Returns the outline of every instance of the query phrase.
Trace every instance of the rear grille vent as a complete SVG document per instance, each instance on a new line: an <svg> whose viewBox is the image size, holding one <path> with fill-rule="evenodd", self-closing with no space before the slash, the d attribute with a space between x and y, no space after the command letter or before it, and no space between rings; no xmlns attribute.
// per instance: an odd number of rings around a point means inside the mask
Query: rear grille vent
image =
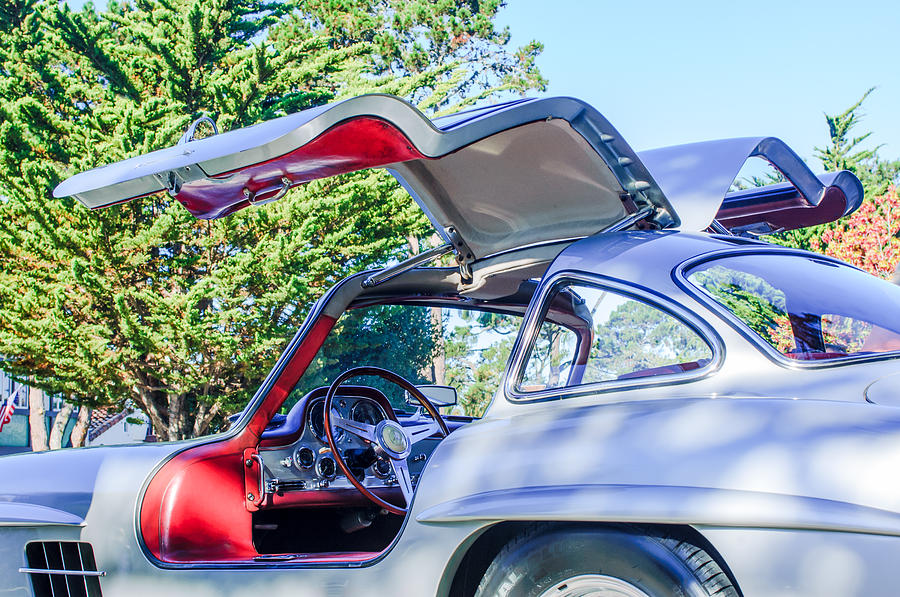
<svg viewBox="0 0 900 597"><path fill-rule="evenodd" d="M99 578L106 573L98 571L92 548L89 543L81 542L49 541L27 543L25 550L27 567L19 570L30 575L35 597L101 597Z"/></svg>

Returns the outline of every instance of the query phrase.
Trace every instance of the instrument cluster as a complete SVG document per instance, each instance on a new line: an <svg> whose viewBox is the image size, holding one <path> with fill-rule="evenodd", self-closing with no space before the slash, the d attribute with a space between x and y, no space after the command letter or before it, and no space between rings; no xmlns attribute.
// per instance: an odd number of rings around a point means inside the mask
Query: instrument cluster
<svg viewBox="0 0 900 597"><path fill-rule="evenodd" d="M299 439L289 446L261 450L260 455L269 477L269 489L275 491L338 488L348 488L353 487L340 471L328 444L325 431L324 408L324 398L315 398L306 407L306 416ZM395 483L392 468L387 458L376 453L372 445L351 433L335 427L333 433L336 446L356 479L368 486L377 487L391 486ZM333 412L344 418L374 426L389 417L380 404L373 399L362 397L339 397L334 400Z"/></svg>

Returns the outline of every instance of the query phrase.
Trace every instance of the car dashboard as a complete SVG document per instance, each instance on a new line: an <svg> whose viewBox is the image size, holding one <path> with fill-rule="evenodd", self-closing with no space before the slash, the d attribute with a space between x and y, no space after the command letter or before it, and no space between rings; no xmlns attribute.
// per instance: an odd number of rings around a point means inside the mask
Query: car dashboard
<svg viewBox="0 0 900 597"><path fill-rule="evenodd" d="M268 428L263 434L259 454L263 477L260 484L264 507L286 506L301 500L305 503L333 504L340 495L347 492L358 493L340 470L325 436L324 405L327 388L323 386L310 392L299 400L279 425ZM386 456L377 454L369 443L345 430L334 428L335 445L358 481L370 489L391 494L399 491L392 468ZM333 410L343 418L372 425L388 418L403 424L418 423L425 419L421 414L396 413L383 393L368 386L344 386L334 400ZM441 439L436 437L416 443L407 461L414 486L428 457ZM455 418L447 423L457 428L461 422Z"/></svg>

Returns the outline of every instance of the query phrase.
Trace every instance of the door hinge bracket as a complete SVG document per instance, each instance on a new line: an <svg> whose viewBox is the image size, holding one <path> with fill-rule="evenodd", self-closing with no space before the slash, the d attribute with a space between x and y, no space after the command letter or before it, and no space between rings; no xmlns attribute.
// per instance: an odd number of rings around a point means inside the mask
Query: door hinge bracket
<svg viewBox="0 0 900 597"><path fill-rule="evenodd" d="M473 275L471 265L475 259L474 254L463 239L456 228L452 227L448 227L445 231L454 251L459 267L460 274L463 283L470 284L473 280Z"/></svg>

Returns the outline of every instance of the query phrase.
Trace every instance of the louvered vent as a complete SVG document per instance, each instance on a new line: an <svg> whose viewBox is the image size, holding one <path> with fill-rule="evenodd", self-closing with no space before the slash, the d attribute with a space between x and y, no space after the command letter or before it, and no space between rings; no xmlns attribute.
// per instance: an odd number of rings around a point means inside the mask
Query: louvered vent
<svg viewBox="0 0 900 597"><path fill-rule="evenodd" d="M25 550L27 567L19 570L30 575L35 597L101 597L99 578L106 573L98 571L92 548L89 543L81 542L49 541L27 543Z"/></svg>

